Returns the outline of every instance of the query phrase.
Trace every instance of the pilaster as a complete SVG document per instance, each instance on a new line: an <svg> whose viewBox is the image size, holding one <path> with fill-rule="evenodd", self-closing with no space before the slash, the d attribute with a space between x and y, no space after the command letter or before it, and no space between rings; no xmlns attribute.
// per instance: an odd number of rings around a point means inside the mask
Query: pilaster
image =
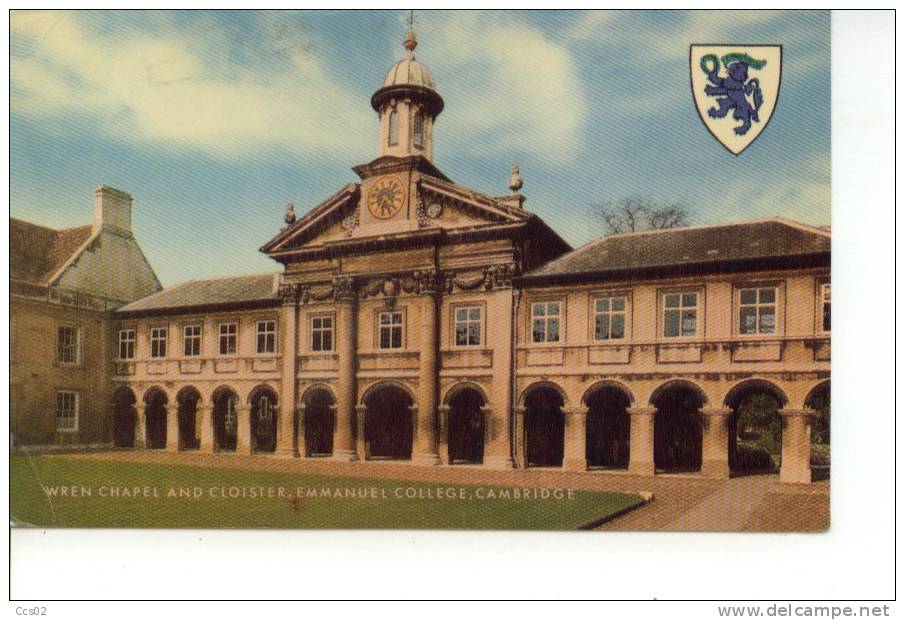
<svg viewBox="0 0 905 620"><path fill-rule="evenodd" d="M811 427L812 419L816 412L808 409L800 410L793 410L783 409L778 412L782 420L782 460L780 468L780 482L806 484L811 482L810 454L811 442Z"/></svg>
<svg viewBox="0 0 905 620"><path fill-rule="evenodd" d="M213 406L209 404L199 404L198 409L200 420L199 429L200 427L200 452L205 453L214 453L214 436L213 413Z"/></svg>
<svg viewBox="0 0 905 620"><path fill-rule="evenodd" d="M336 395L336 407L334 421L333 460L354 461L364 457L364 453L359 449L363 446L363 427L360 423L356 428L361 441L357 441L353 431L355 419L357 394L356 375L357 334L355 281L350 277L342 276L334 279L334 297L337 309L336 336L338 359L338 377Z"/></svg>
<svg viewBox="0 0 905 620"><path fill-rule="evenodd" d="M630 447L629 470L633 474L649 476L655 474L654 453L654 417L657 409L651 407L632 407L627 410L630 416Z"/></svg>
<svg viewBox="0 0 905 620"><path fill-rule="evenodd" d="M587 471L586 450L586 429L588 408L584 406L579 406L564 410L565 426L564 469L571 471Z"/></svg>
<svg viewBox="0 0 905 620"><path fill-rule="evenodd" d="M715 479L728 479L730 471L728 458L729 446L729 436L728 421L732 410L727 408L703 408L702 413L704 425L702 447L702 465L701 472L703 477Z"/></svg>

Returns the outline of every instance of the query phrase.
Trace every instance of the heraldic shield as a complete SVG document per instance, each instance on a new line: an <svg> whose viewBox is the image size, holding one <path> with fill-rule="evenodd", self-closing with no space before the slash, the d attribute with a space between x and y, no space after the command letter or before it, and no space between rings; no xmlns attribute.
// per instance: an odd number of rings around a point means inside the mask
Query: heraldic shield
<svg viewBox="0 0 905 620"><path fill-rule="evenodd" d="M690 48L690 68L692 92L698 113L710 133L732 153L738 156L762 133L775 111L781 83L782 45L758 45L692 44Z"/></svg>

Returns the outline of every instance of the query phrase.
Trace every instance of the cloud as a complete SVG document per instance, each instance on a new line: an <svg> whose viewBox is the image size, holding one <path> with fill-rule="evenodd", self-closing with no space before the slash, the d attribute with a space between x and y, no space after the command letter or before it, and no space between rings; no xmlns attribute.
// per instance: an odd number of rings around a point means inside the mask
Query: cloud
<svg viewBox="0 0 905 620"><path fill-rule="evenodd" d="M539 30L508 15L484 14L473 12L452 12L439 19L431 19L429 26L419 30L419 58L429 66L436 81L438 90L447 102L447 110L438 122L444 135L441 144L468 151L479 147L484 154L542 153L550 164L568 164L581 152L587 107L578 68L569 50L564 44L552 40Z"/></svg>
<svg viewBox="0 0 905 620"><path fill-rule="evenodd" d="M175 24L156 13L157 26L168 27L161 33L159 28L93 29L85 15L51 12L47 13L13 13L12 21L13 54L11 59L12 111L15 116L37 120L66 119L58 126L68 128L80 121L91 120L112 138L201 150L222 158L234 158L263 149L278 147L297 154L326 154L349 148L349 136L370 136L374 122L368 107L304 49L284 49L282 62L270 67L236 65L225 59L222 47L227 44L216 32L207 29L202 37L180 34Z"/></svg>

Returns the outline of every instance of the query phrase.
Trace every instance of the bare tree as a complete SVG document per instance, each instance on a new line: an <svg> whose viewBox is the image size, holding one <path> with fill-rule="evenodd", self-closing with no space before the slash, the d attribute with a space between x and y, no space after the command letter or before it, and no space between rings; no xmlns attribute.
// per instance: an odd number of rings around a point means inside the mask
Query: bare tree
<svg viewBox="0 0 905 620"><path fill-rule="evenodd" d="M592 210L594 216L602 222L606 235L635 232L643 230L676 228L688 225L688 217L686 208L680 204L661 204L644 197L633 197L615 201L608 201L593 205Z"/></svg>

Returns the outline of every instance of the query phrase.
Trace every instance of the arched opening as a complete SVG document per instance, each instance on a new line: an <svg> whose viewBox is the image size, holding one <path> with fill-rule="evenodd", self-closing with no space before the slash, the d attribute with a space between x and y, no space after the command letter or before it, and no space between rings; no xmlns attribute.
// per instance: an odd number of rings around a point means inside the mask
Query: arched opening
<svg viewBox="0 0 905 620"><path fill-rule="evenodd" d="M167 438L167 396L161 389L153 388L144 396L145 406L145 419L146 447L150 449L162 449L166 448Z"/></svg>
<svg viewBox="0 0 905 620"><path fill-rule="evenodd" d="M123 387L116 391L112 399L113 413L113 441L115 447L135 447L135 431L137 422L136 399L135 395L131 389Z"/></svg>
<svg viewBox="0 0 905 620"><path fill-rule="evenodd" d="M562 467L564 448L565 417L562 409L564 402L562 395L551 387L539 387L528 394L525 399L525 436L527 467Z"/></svg>
<svg viewBox="0 0 905 620"><path fill-rule="evenodd" d="M424 144L424 117L422 112L420 109L415 111L413 118L413 145L418 148L423 148Z"/></svg>
<svg viewBox="0 0 905 620"><path fill-rule="evenodd" d="M399 134L399 117L395 107L389 112L388 121L388 127L387 142L388 146L394 146L398 144Z"/></svg>
<svg viewBox="0 0 905 620"><path fill-rule="evenodd" d="M658 472L669 473L701 471L703 430L701 408L706 400L698 387L685 381L676 381L663 386L655 392L650 401L656 409L654 421L654 456L655 468Z"/></svg>
<svg viewBox="0 0 905 620"><path fill-rule="evenodd" d="M236 452L237 444L238 414L238 398L235 392L229 389L221 389L215 393L212 400L213 404L214 438L214 450L220 452Z"/></svg>
<svg viewBox="0 0 905 620"><path fill-rule="evenodd" d="M449 411L447 420L448 432L448 455L450 464L478 464L483 463L485 426L485 417L482 409L485 405L484 397L478 390L470 387L466 387L456 391L448 400Z"/></svg>
<svg viewBox="0 0 905 620"><path fill-rule="evenodd" d="M588 407L586 437L586 453L587 465L592 468L627 469L629 461L630 418L627 410L631 402L625 391L615 386L606 385L595 390L585 401Z"/></svg>
<svg viewBox="0 0 905 620"><path fill-rule="evenodd" d="M277 415L277 398L275 393L270 387L260 386L253 390L249 399L251 404L250 415L252 450L256 452L271 453L276 451Z"/></svg>
<svg viewBox="0 0 905 620"><path fill-rule="evenodd" d="M827 380L812 389L805 401L805 406L817 412L812 422L810 460L813 480L820 480L829 478L830 466L830 420L831 414L830 381Z"/></svg>
<svg viewBox="0 0 905 620"><path fill-rule="evenodd" d="M335 404L333 396L327 389L315 388L305 395L303 399L304 405L304 441L305 457L331 456L333 452L333 436L335 424Z"/></svg>
<svg viewBox="0 0 905 620"><path fill-rule="evenodd" d="M183 450L194 450L199 448L200 443L198 435L197 420L197 414L198 408L201 398L200 393L193 387L185 387L177 394L178 412L179 449Z"/></svg>
<svg viewBox="0 0 905 620"><path fill-rule="evenodd" d="M364 435L367 459L401 460L410 460L412 455L413 429L411 408L413 403L411 396L402 388L390 384L372 391L365 399Z"/></svg>
<svg viewBox="0 0 905 620"><path fill-rule="evenodd" d="M725 399L725 404L732 409L728 422L729 439L728 456L730 471L733 475L745 475L761 473L771 473L777 471L781 463L782 423L778 410L788 402L786 396L776 385L764 380L750 380L734 386Z"/></svg>

